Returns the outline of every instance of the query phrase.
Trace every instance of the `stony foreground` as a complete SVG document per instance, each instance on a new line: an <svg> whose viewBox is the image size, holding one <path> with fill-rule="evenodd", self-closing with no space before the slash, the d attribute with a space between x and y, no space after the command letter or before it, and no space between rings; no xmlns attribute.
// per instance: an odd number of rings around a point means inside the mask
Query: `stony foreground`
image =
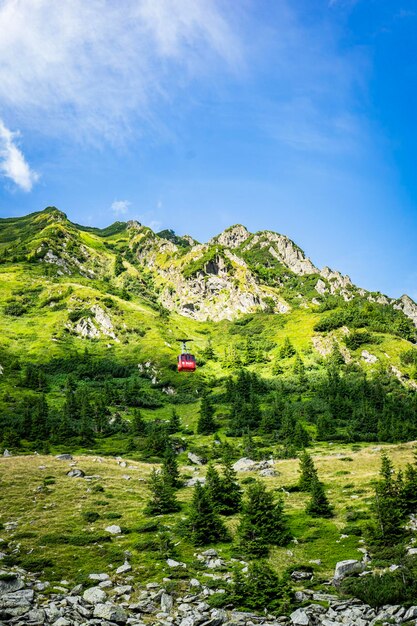
<svg viewBox="0 0 417 626"><path fill-rule="evenodd" d="M398 606L386 606L377 611L357 600L340 601L337 596L306 591L299 593L299 599L309 604L294 611L290 617L285 616L279 617L211 608L206 599L214 592L193 579L186 583L186 589L181 596L176 593L169 593L159 583L148 583L144 589L134 589L127 578L124 585L114 583L107 574L91 574L90 579L95 586L84 588L80 584L71 589L66 581L62 581L61 586L52 588L47 583L41 582L37 577L17 568L0 570L0 625L31 626L51 625L56 626L108 626L119 625L144 626L149 623L161 626L217 626L237 624L241 626L263 624L270 626L278 625L311 626L317 625L330 626L340 624L356 626L395 624L417 625L417 606L406 608ZM166 585L171 583L167 578Z"/></svg>

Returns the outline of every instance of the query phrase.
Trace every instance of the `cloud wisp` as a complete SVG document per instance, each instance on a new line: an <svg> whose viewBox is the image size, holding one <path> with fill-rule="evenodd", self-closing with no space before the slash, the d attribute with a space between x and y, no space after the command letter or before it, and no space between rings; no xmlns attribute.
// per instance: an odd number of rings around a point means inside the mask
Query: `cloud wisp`
<svg viewBox="0 0 417 626"><path fill-rule="evenodd" d="M116 200L112 203L111 208L112 212L116 215L123 215L127 214L131 205L131 202L127 200Z"/></svg>
<svg viewBox="0 0 417 626"><path fill-rule="evenodd" d="M68 134L77 139L108 139L115 141L131 133L138 118L152 123L154 103L166 100L196 77L212 70L237 67L240 62L240 45L230 26L221 0L174 0L125 0L123 6L110 0L62 0L58 3L47 0L0 0L0 105L5 112L12 113L19 128L26 124L43 133Z"/></svg>
<svg viewBox="0 0 417 626"><path fill-rule="evenodd" d="M14 133L7 128L0 119L0 175L12 180L19 188L28 193L39 178L37 173L31 169L19 147L16 144L16 139L20 133Z"/></svg>

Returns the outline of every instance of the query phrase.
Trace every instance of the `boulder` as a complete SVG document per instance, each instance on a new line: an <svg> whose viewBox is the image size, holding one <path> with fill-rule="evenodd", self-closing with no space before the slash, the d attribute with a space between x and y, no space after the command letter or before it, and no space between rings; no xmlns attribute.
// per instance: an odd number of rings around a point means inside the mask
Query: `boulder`
<svg viewBox="0 0 417 626"><path fill-rule="evenodd" d="M83 594L83 598L87 603L92 604L97 604L104 603L107 597L107 595L101 588L97 587L92 587L85 590Z"/></svg>
<svg viewBox="0 0 417 626"><path fill-rule="evenodd" d="M337 563L335 569L334 577L333 580L334 584L338 584L343 578L349 575L354 574L360 573L364 571L365 567L364 563L360 561L351 559L353 560L345 560Z"/></svg>
<svg viewBox="0 0 417 626"><path fill-rule="evenodd" d="M119 624L126 624L128 617L125 611L120 607L111 603L104 603L102 604L97 604L94 609L94 617L112 622Z"/></svg>
<svg viewBox="0 0 417 626"><path fill-rule="evenodd" d="M234 463L233 468L236 471L254 471L257 467L257 463L254 461L248 458L243 457Z"/></svg>
<svg viewBox="0 0 417 626"><path fill-rule="evenodd" d="M58 460L65 460L63 461L69 460L73 460L73 456L71 454L65 453L64 454L56 455L55 459L56 458Z"/></svg>
<svg viewBox="0 0 417 626"><path fill-rule="evenodd" d="M24 584L21 578L16 574L6 572L0 570L0 596L17 591L23 589Z"/></svg>
<svg viewBox="0 0 417 626"><path fill-rule="evenodd" d="M306 613L304 609L300 608L290 614L290 617L291 621L294 626L309 626L311 622L310 621L309 615Z"/></svg>
<svg viewBox="0 0 417 626"><path fill-rule="evenodd" d="M187 456L191 463L198 465L203 465L203 459L195 453L189 452Z"/></svg>
<svg viewBox="0 0 417 626"><path fill-rule="evenodd" d="M3 453L4 458L5 457L9 457L12 456L11 452L7 449L5 449Z"/></svg>
<svg viewBox="0 0 417 626"><path fill-rule="evenodd" d="M121 527L117 525L111 525L107 527L106 526L105 531L115 535L117 534L121 534Z"/></svg>
<svg viewBox="0 0 417 626"><path fill-rule="evenodd" d="M83 470L76 468L75 468L67 472L67 476L72 477L80 477L80 478L85 476L85 472Z"/></svg>
<svg viewBox="0 0 417 626"><path fill-rule="evenodd" d="M173 600L172 596L164 592L161 596L161 610L164 612L168 613L172 610L173 606Z"/></svg>
<svg viewBox="0 0 417 626"><path fill-rule="evenodd" d="M123 574L128 572L132 570L132 568L129 562L127 561L125 561L123 565L122 565L116 569L116 574Z"/></svg>
<svg viewBox="0 0 417 626"><path fill-rule="evenodd" d="M97 573L91 573L93 574L89 574L89 579L94 580L100 581L105 581L109 579L109 575L105 573L101 573L95 574Z"/></svg>
<svg viewBox="0 0 417 626"><path fill-rule="evenodd" d="M184 563L176 561L176 560L168 558L166 561L167 565L171 568L180 568L178 567L186 568L186 566Z"/></svg>

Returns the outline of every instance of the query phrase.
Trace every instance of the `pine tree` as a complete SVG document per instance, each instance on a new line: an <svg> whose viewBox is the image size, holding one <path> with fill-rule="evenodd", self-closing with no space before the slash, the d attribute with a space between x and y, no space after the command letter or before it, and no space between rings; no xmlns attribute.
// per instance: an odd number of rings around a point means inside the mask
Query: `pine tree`
<svg viewBox="0 0 417 626"><path fill-rule="evenodd" d="M275 503L273 494L266 490L264 483L257 481L249 486L247 496L244 501L238 529L239 547L246 556L257 558L268 555L270 545L282 546L287 544L290 538L284 513L282 497Z"/></svg>
<svg viewBox="0 0 417 626"><path fill-rule="evenodd" d="M381 468L380 473L381 479L376 486L374 498L372 505L373 519L373 524L369 530L371 542L378 545L391 546L397 544L404 536L405 532L403 526L404 517L407 506L404 497L404 486L402 483L402 479L398 482L394 479L392 463L384 452L381 457Z"/></svg>
<svg viewBox="0 0 417 626"><path fill-rule="evenodd" d="M48 406L45 395L43 394L38 398L37 398L35 403L33 409L31 424L31 439L38 441L43 441L48 438L49 434L48 417Z"/></svg>
<svg viewBox="0 0 417 626"><path fill-rule="evenodd" d="M286 336L284 340L283 345L281 346L279 354L280 358L289 358L295 355L296 351L289 338Z"/></svg>
<svg viewBox="0 0 417 626"><path fill-rule="evenodd" d="M202 353L203 358L207 360L217 360L217 358L214 350L213 347L211 338L209 338L206 346Z"/></svg>
<svg viewBox="0 0 417 626"><path fill-rule="evenodd" d="M309 502L306 507L306 513L314 517L319 517L328 518L333 516L333 511L325 493L324 485L317 479L313 481L311 489L311 498Z"/></svg>
<svg viewBox="0 0 417 626"><path fill-rule="evenodd" d="M184 525L188 537L194 545L206 545L215 542L230 540L230 536L225 526L217 512L216 512L206 488L198 482L195 487L188 517Z"/></svg>
<svg viewBox="0 0 417 626"><path fill-rule="evenodd" d="M85 446L90 445L94 443L93 416L93 411L89 396L87 390L83 389L80 393L80 412L79 435L81 440L81 444Z"/></svg>
<svg viewBox="0 0 417 626"><path fill-rule="evenodd" d="M181 429L181 423L179 415L175 408L172 408L171 416L170 417L168 427L168 431L171 435L172 434L179 432Z"/></svg>
<svg viewBox="0 0 417 626"><path fill-rule="evenodd" d="M216 511L220 511L221 502L222 496L222 484L220 476L218 472L215 467L210 463L207 469L206 476L205 488L210 499Z"/></svg>
<svg viewBox="0 0 417 626"><path fill-rule="evenodd" d="M180 505L176 499L173 487L163 474L153 470L149 480L149 487L151 494L151 498L145 508L145 513L148 515L158 515L176 512L180 510Z"/></svg>
<svg viewBox="0 0 417 626"><path fill-rule="evenodd" d="M223 464L223 469L222 476L220 480L221 484L221 488L218 509L221 514L226 515L232 515L236 513L240 510L242 502L242 490L238 482L236 473L230 460L225 460Z"/></svg>
<svg viewBox="0 0 417 626"><path fill-rule="evenodd" d="M176 456L171 444L168 444L164 453L162 471L164 477L167 482L169 482L174 489L178 488L182 486L182 482L180 478Z"/></svg>
<svg viewBox="0 0 417 626"><path fill-rule="evenodd" d="M133 416L131 424L132 434L135 436L144 436L146 433L146 423L139 409L135 408L133 412Z"/></svg>
<svg viewBox="0 0 417 626"><path fill-rule="evenodd" d="M299 460L300 464L299 467L300 475L298 483L299 490L308 492L312 491L314 483L318 481L318 477L316 469L312 457L305 450L300 456Z"/></svg>
<svg viewBox="0 0 417 626"><path fill-rule="evenodd" d="M201 402L200 413L197 424L197 433L200 434L206 435L214 433L216 429L216 424L214 420L214 416L215 410L213 405L208 394L204 394Z"/></svg>
<svg viewBox="0 0 417 626"><path fill-rule="evenodd" d="M253 341L249 336L246 341L245 351L244 356L244 361L245 365L249 365L255 363L256 359L256 352Z"/></svg>
<svg viewBox="0 0 417 626"><path fill-rule="evenodd" d="M120 275L125 269L123 262L122 256L118 253L115 258L114 269L114 274L116 277Z"/></svg>

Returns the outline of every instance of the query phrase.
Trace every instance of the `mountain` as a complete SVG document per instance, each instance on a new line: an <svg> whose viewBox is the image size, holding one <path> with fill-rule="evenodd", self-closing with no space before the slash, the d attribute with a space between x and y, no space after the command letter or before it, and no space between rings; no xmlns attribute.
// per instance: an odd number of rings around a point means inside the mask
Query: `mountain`
<svg viewBox="0 0 417 626"><path fill-rule="evenodd" d="M393 603L413 601L415 593L404 568L399 575L389 567L405 550L405 543L388 551L391 542L403 541L402 530L392 517L415 511L417 465L405 465L413 459L411 442L417 440L417 306L407 295L397 300L356 287L348 277L328 268L320 270L289 237L268 231L252 234L242 225L234 225L204 244L168 229L157 233L137 222L117 222L102 230L71 223L63 212L51 207L25 217L0 219L0 437L1 495L2 567L38 572L51 584L51 622L57 618L56 606L75 606L60 595L64 584L89 586L107 570L119 591L122 581L132 581L135 608L137 585L157 581L184 599L184 577L203 577L208 552L199 555L188 523L203 500L212 532L214 492L232 515L224 521L234 543L217 541L228 536L216 521L216 536L199 532L198 543L219 549L219 573L226 574L246 557L243 535L239 538L239 512L224 500L243 489L246 498L268 486L268 493L253 502L272 502L280 492L290 528L274 546L259 546L285 582L294 569L298 591L301 580L328 594L328 584L337 562L355 559L368 548L382 582L381 566L395 579ZM322 485L314 481L312 497L299 489L299 455L314 474L302 450L311 449ZM404 473L393 474L388 457L382 459L386 505L372 499L382 445ZM194 374L177 372L178 338L187 337L198 366ZM392 601L363 578L348 592L369 602L368 592L378 597L375 606ZM256 604L248 605L241 591L236 608L265 608L264 584L275 599L267 568ZM363 544L370 522L385 533L374 545ZM323 519L311 510L315 491L317 507L328 496ZM0 577L0 593L15 575L6 569ZM213 490L191 489L211 476ZM213 597L213 608L225 606L220 592ZM221 481L212 470L225 460ZM178 478L177 461L183 487L172 493ZM258 515L254 517L265 520L270 534L269 514ZM157 591L153 606L158 612L161 598ZM30 611L30 623L44 618ZM212 613L206 624L222 622ZM164 462L163 474L150 472ZM239 473L237 486L230 460ZM121 594L124 607L131 595Z"/></svg>
<svg viewBox="0 0 417 626"><path fill-rule="evenodd" d="M363 365L379 362L389 365L398 377L407 380L412 373L412 365L400 362L399 355L416 339L417 305L406 295L397 300L359 288L348 277L327 267L319 270L298 246L286 236L269 231L252 234L243 225L233 225L203 245L187 235L177 236L171 229L156 233L136 221L116 222L103 230L71 223L65 214L52 206L42 211L18 218L0 219L0 269L2 277L1 318L4 330L3 345L36 358L42 356L46 341L51 354L58 354L79 339L101 342L119 352L132 353L164 362L176 353L175 337L185 333L194 339L197 353L202 350L208 333L221 350L232 347L247 332L238 323L249 319L261 329L253 333L253 338L267 341L272 362L275 346L287 335L301 351L312 350L322 356L330 353L335 342L340 346L346 360L357 360ZM231 340L225 340L225 328L237 329ZM373 338L357 331L365 328L375 333ZM354 333L350 348L345 336Z"/></svg>

